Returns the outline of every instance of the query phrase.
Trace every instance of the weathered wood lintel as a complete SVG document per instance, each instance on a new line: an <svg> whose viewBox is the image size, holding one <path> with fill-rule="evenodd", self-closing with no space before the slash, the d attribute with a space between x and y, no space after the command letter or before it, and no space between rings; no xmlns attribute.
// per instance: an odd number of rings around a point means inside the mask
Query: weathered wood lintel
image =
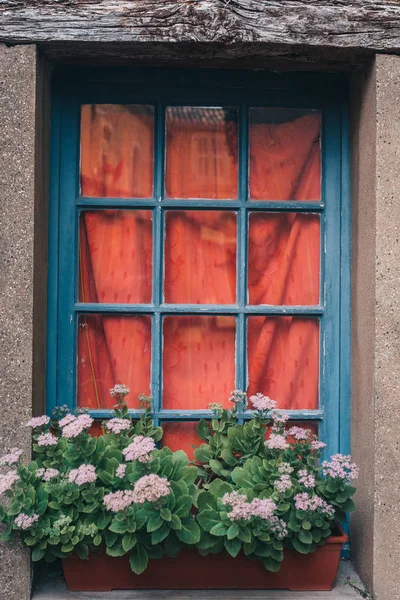
<svg viewBox="0 0 400 600"><path fill-rule="evenodd" d="M182 47L186 47L190 57L201 59L198 44L202 44L207 60L214 57L220 64L233 58L248 61L257 56L273 56L287 60L296 60L301 55L303 61L312 63L322 57L325 62L342 63L354 62L358 57L375 52L400 53L400 0L76 0L0 0L0 43L39 43L52 55L71 59L78 54L78 48L85 48L89 57L100 56L100 47L103 58L124 57L124 51L129 58L144 58L182 60Z"/></svg>

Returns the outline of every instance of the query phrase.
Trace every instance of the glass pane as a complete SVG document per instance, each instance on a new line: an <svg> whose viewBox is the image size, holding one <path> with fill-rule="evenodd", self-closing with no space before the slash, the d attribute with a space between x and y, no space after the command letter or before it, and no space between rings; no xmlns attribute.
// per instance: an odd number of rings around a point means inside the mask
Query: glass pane
<svg viewBox="0 0 400 600"><path fill-rule="evenodd" d="M289 109L251 108L250 113L250 200L281 200L318 201L321 197L321 159L320 144L321 114L317 111Z"/></svg>
<svg viewBox="0 0 400 600"><path fill-rule="evenodd" d="M81 195L88 197L140 198L152 197L153 191L154 131L154 110L152 106L136 105L91 104L82 106L81 113Z"/></svg>
<svg viewBox="0 0 400 600"><path fill-rule="evenodd" d="M248 292L249 304L294 305L309 305L318 304L320 292L320 219L318 215L312 214L290 213L274 213L252 212L249 218Z"/></svg>
<svg viewBox="0 0 400 600"><path fill-rule="evenodd" d="M164 344L163 349L163 409L207 409L209 402L221 402L225 406L230 406L228 400L230 393L235 387L235 333L236 325L234 317L224 316L169 316L164 318L163 325Z"/></svg>
<svg viewBox="0 0 400 600"><path fill-rule="evenodd" d="M107 303L150 303L152 294L152 212L148 210L97 210L82 213L80 221L80 258L79 281L79 298L80 302Z"/></svg>
<svg viewBox="0 0 400 600"><path fill-rule="evenodd" d="M238 183L238 118L237 109L217 107L202 107L178 106L168 108L166 114L166 166L165 185L166 197L173 198L237 199Z"/></svg>
<svg viewBox="0 0 400 600"><path fill-rule="evenodd" d="M188 456L190 460L194 460L194 449L191 445L199 446L203 441L198 437L196 432L197 422L184 422L165 422L162 424L163 432L162 446L168 446L173 451L180 450L184 450Z"/></svg>
<svg viewBox="0 0 400 600"><path fill-rule="evenodd" d="M77 369L78 406L93 409L112 408L115 403L114 399L110 397L109 390L117 383L126 384L131 392L125 397L130 408L138 408L138 394L150 394L151 336L151 317L142 315L138 316L115 316L90 314L80 316L78 326L78 346Z"/></svg>
<svg viewBox="0 0 400 600"><path fill-rule="evenodd" d="M284 409L316 409L318 405L319 359L319 319L310 319L299 317L278 317L250 316L248 320L248 377L249 381L248 394L251 395L260 392L277 401L277 407Z"/></svg>
<svg viewBox="0 0 400 600"><path fill-rule="evenodd" d="M169 303L212 304L225 304L236 303L236 250L237 214L233 212L219 211L188 211L167 211L166 216L165 257L165 281L164 286L165 302Z"/></svg>

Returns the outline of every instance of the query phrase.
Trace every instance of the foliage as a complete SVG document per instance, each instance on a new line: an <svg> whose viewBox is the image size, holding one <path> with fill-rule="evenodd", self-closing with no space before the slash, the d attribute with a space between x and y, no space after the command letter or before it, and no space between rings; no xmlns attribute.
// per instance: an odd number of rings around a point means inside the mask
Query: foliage
<svg viewBox="0 0 400 600"><path fill-rule="evenodd" d="M116 557L128 554L132 570L139 575L151 559L161 558L165 554L174 558L183 547L195 546L202 555L225 551L234 558L240 551L250 558L259 558L267 570L278 571L285 547L290 547L303 554L314 551L330 535L335 517L341 518L354 507L351 497L355 490L349 483L358 474L349 457L335 456L330 463L319 463L322 444L308 431L295 427L285 430L286 416L275 411L275 402L259 394L250 399L256 410L252 419L242 425L238 421L246 405L245 393L236 390L232 394L233 410L225 410L218 404L211 405L214 415L212 422L199 421L198 433L205 443L195 450L196 464L190 464L185 452L155 447L162 437L161 427L155 427L151 412L151 398L140 397L143 412L137 421L131 419L125 400L128 388L118 384L109 392L116 400L115 417L104 423L104 435L93 438L88 432L94 420L86 412L78 409L73 415L63 408L57 410L52 420L45 416L32 419L34 460L25 466L20 458L21 451L14 449L0 460L6 471L0 478L0 492L9 497L5 508L0 506L0 520L3 524L1 540L6 541L16 534L32 549L32 559L50 562L76 553L82 560L95 550ZM266 430L273 423L270 438L266 440Z"/></svg>

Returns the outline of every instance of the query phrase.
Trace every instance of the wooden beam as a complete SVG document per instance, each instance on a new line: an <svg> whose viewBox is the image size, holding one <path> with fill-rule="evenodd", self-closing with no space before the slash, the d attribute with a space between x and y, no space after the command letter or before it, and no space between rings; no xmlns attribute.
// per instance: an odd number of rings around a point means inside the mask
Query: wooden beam
<svg viewBox="0 0 400 600"><path fill-rule="evenodd" d="M111 0L0 0L0 42L13 43L67 43L71 45L75 43L117 43L121 44L154 43L173 45L179 43L198 43L211 44L227 56L230 47L239 49L254 44L262 45L264 53L270 48L279 48L281 53L306 48L310 51L323 49L334 56L336 50L349 50L367 52L400 52L400 0Z"/></svg>

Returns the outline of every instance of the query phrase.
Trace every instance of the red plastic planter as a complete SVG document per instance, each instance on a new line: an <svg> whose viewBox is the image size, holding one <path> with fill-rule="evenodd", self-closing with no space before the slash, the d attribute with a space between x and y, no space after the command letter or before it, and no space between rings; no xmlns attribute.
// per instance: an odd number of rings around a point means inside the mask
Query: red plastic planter
<svg viewBox="0 0 400 600"><path fill-rule="evenodd" d="M325 545L318 548L313 554L303 555L287 549L279 573L272 573L266 570L260 560L249 559L243 555L233 558L224 553L202 557L193 549L184 550L174 559L166 557L151 561L145 572L136 576L130 569L128 557L114 558L104 554L94 554L84 561L73 555L63 560L64 575L69 589L73 591L110 591L114 589L287 589L295 591L331 591L337 573L342 546L349 539L341 528L338 535L329 537Z"/></svg>

